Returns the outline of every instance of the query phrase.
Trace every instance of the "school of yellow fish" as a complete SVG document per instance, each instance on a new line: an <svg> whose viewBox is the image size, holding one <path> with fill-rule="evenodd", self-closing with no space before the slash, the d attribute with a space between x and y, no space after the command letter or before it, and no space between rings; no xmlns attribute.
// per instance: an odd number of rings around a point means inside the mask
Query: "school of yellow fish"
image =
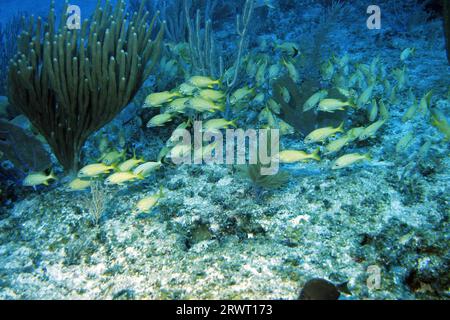
<svg viewBox="0 0 450 320"><path fill-rule="evenodd" d="M279 154L280 163L292 163L310 161L321 161L321 152L328 158L334 154L339 154L338 158L332 159L330 169L343 169L362 161L371 161L370 152L356 153L354 142L375 138L380 130L391 118L389 106L400 104L398 96L406 91L408 84L408 72L406 63L415 53L415 48L407 48L400 53L401 66L390 72L380 58L376 57L369 63L352 64L347 54L340 58L334 56L323 64L320 70L323 81L328 81L331 88L321 88L309 97L301 107L305 111L314 111L332 113L346 110L349 115L364 112L368 125L346 128L352 122L348 120L335 127L331 126L318 128L309 133L304 139L305 146L315 145L312 154L302 150L282 150ZM297 60L302 58L302 54L295 43L275 44L274 49L282 53L281 60L272 64L269 55L246 56L243 61L248 78L253 80L253 85L248 85L232 90L223 90L222 80L204 76L193 76L171 91L156 92L147 96L143 108L158 108L160 113L152 117L147 124L148 128L164 126L175 120L183 120L177 129L185 129L201 115L205 120L202 130L212 132L237 126L236 119L228 120L221 117L214 117L217 112L223 112L228 103L235 113L261 105L257 119L264 128L279 129L281 135L293 134L296 130L280 118L281 107L266 90L267 83L285 74L289 75L294 82L298 84L302 81L300 74L296 66ZM119 185L144 179L161 167L165 156L178 156L190 153L190 149L169 139L155 162L147 162L134 156L130 159L124 159L125 151L120 152L116 150L107 151L107 137L102 137L99 147L102 154L97 163L88 164L80 170L77 177L67 185L69 190L76 191L89 189L92 180L105 176L105 185ZM433 103L433 90L426 92L418 99L413 91L409 89L401 121L405 123L421 117L418 121L425 119L442 135L445 142L450 141L450 125L445 115ZM57 179L53 174L32 173L25 178L23 185L27 186L48 185L49 181ZM414 130L409 130L400 138L395 146L395 151L399 154L403 153L418 139ZM137 205L137 212L148 212L164 194L161 189L158 194L142 199ZM417 152L420 158L431 148L433 142L428 137ZM332 88L337 90L346 99L339 99L328 96ZM291 98L288 88L281 88L282 97L288 103ZM202 154L209 153L217 145L213 143L202 148ZM349 152L340 152L347 148Z"/></svg>
<svg viewBox="0 0 450 320"><path fill-rule="evenodd" d="M415 48L406 48L400 54L401 67L396 68L390 72L378 56L368 64L361 63L354 65L350 62L350 58L347 54L340 58L334 56L322 65L321 74L324 81L329 80L331 86L344 96L345 100L329 97L329 89L323 87L310 96L303 105L303 111L313 110L330 113L347 110L350 115L365 109L367 122L366 126L355 127L344 130L345 122L337 127L328 127L318 128L306 136L304 140L304 144L321 144L324 148L324 155L336 154L347 147L354 149L352 142L366 140L376 137L378 132L390 119L389 105L398 105L400 101L398 95L406 90L408 83L408 76L406 63L415 53ZM254 80L255 87L251 88L247 86L237 91L238 97L248 95L257 96L266 81L270 81L283 74L283 65L294 82L299 83L300 79L295 67L295 60L301 56L295 43L276 44L275 49L280 50L285 56L281 58L281 63L275 62L272 66L268 63L270 59L264 55L246 59L246 74ZM406 109L402 118L403 123L409 121L421 114L444 136L444 141L450 141L450 127L444 114L438 109L432 106L432 90L424 94L418 102L413 93L410 89L408 96L411 105ZM260 113L259 120L267 122L267 127L280 129L280 134L288 134L293 133L292 127L284 133L283 127L278 124L283 121L276 116L281 112L275 101L269 97L266 105ZM301 150L282 150L279 159L281 163L289 163L312 160L320 161L319 148L311 154ZM361 161L370 161L371 157L369 153L360 154L351 152L332 160L331 169L342 169ZM397 143L395 149L398 154L405 152L417 138L414 132L410 131L403 135ZM427 138L425 142L419 150L418 157L422 157L424 152L430 149L432 142ZM282 91L283 98L287 103L290 99L290 94L286 87ZM239 100L233 98L232 103ZM350 125L352 121L346 121Z"/></svg>

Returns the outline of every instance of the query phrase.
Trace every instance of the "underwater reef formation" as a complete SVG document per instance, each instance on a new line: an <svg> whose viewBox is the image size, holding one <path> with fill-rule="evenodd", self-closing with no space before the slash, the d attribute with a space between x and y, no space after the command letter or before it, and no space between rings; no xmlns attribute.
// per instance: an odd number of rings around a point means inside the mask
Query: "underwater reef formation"
<svg viewBox="0 0 450 320"><path fill-rule="evenodd" d="M25 130L9 122L0 119L0 152L2 152L5 158L12 162L15 168L21 170L22 172L47 170L51 165L50 157L38 139L27 134Z"/></svg>
<svg viewBox="0 0 450 320"><path fill-rule="evenodd" d="M18 53L10 64L9 79L9 96L12 103L26 115L37 129L46 139L66 172L74 172L78 168L80 151L89 136L109 122L130 102L158 61L164 32L164 23L160 28L155 40L151 39L157 16L155 15L149 27L147 23L148 12L144 12L144 5L132 15L126 13L124 1L119 1L114 9L108 0L102 9L99 4L91 20L84 20L80 30L69 30L64 23L68 19L67 14L62 15L63 22L59 28L55 25L55 11L53 2L47 23L40 18L36 21L32 17L26 30L21 33L18 43Z"/></svg>

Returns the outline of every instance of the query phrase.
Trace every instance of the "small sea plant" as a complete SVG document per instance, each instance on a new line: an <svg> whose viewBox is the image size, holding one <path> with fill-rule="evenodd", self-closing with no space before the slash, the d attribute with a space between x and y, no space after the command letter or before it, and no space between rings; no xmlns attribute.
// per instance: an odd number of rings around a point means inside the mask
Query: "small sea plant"
<svg viewBox="0 0 450 320"><path fill-rule="evenodd" d="M288 183L289 179L289 173L286 171L279 171L271 175L267 175L263 174L263 169L266 167L261 162L259 158L256 164L249 163L251 164L241 166L240 171L251 180L252 183L255 188L258 195L262 192L263 189L276 189L284 186ZM272 150L269 144L267 147L267 154L272 155ZM269 138L270 140L270 133Z"/></svg>
<svg viewBox="0 0 450 320"><path fill-rule="evenodd" d="M109 196L106 189L99 180L93 180L90 185L91 191L89 197L85 201L85 206L89 213L90 218L94 226L98 226L105 210L107 203L109 200Z"/></svg>

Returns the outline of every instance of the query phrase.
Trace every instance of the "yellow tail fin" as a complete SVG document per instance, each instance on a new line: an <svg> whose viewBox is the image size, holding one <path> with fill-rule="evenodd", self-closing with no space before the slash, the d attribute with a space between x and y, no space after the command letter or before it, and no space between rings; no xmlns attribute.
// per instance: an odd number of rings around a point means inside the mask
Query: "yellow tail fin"
<svg viewBox="0 0 450 320"><path fill-rule="evenodd" d="M143 173L140 173L135 176L140 180L144 180L146 178L141 174Z"/></svg>

